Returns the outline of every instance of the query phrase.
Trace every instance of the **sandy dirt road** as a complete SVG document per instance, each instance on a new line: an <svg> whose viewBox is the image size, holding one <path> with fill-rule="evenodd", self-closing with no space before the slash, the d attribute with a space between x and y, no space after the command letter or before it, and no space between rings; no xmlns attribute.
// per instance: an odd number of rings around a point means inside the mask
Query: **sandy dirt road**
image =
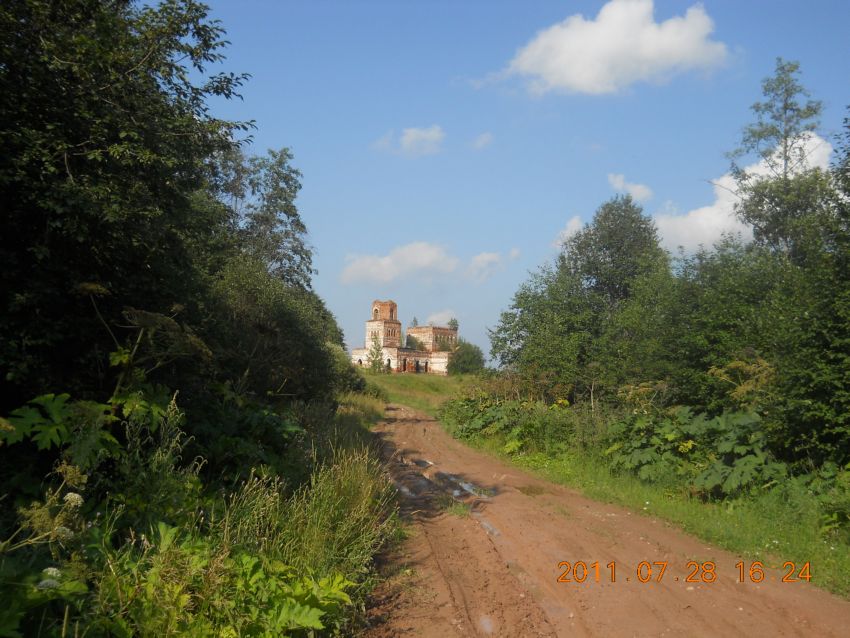
<svg viewBox="0 0 850 638"><path fill-rule="evenodd" d="M392 576L375 594L366 638L413 636L448 638L458 636L833 636L850 637L850 603L804 582L782 583L782 571L768 570L762 583L738 582L738 556L711 546L654 518L584 498L569 489L543 481L456 442L435 421L404 406L390 405L387 420L376 429L403 501L403 512L412 523L412 534L387 567ZM587 563L589 574L585 583L558 582L561 561ZM714 583L700 566L691 583L689 561L716 563ZM447 509L455 500L471 508L469 516L460 516ZM654 570L649 582L640 582L649 572L636 570L643 560ZM662 566L653 563L667 562L661 582L655 581ZM615 563L615 582L611 582L610 563ZM594 562L599 564L599 583L595 576ZM568 577L582 576L581 566Z"/></svg>

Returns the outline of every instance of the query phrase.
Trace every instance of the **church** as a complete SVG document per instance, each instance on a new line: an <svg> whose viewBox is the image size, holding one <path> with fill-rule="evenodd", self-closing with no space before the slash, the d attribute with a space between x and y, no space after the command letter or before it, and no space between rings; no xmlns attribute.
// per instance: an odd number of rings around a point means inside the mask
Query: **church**
<svg viewBox="0 0 850 638"><path fill-rule="evenodd" d="M456 328L445 326L412 326L408 328L407 335L414 338L417 348L406 347L402 340L402 325L398 318L397 304L391 300L387 301L374 300L371 307L370 317L365 323L365 347L352 350L352 363L359 367L371 367L370 353L375 347L376 341L381 350L382 368L399 373L421 373L446 375L449 361L457 344L458 332Z"/></svg>

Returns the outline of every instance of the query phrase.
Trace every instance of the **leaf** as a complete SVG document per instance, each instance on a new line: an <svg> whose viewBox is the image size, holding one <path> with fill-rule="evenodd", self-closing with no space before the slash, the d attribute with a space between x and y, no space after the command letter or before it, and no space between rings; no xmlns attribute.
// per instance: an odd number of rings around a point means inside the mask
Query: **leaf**
<svg viewBox="0 0 850 638"><path fill-rule="evenodd" d="M31 439L36 443L38 450L45 450L54 447L60 447L68 438L68 429L62 424L44 423L35 427L36 433Z"/></svg>
<svg viewBox="0 0 850 638"><path fill-rule="evenodd" d="M69 414L69 410L66 404L71 395L65 393L57 396L53 394L40 395L30 402L42 407L49 419L55 423L58 423L68 418Z"/></svg>
<svg viewBox="0 0 850 638"><path fill-rule="evenodd" d="M112 368L129 364L130 360L130 351L124 348L120 348L117 350L109 353L109 364Z"/></svg>
<svg viewBox="0 0 850 638"><path fill-rule="evenodd" d="M4 429L0 431L0 437L9 444L17 443L28 437L35 426L43 421L43 416L39 411L31 407L26 406L15 410L10 414L8 421L14 430L10 431Z"/></svg>
<svg viewBox="0 0 850 638"><path fill-rule="evenodd" d="M292 629L325 629L320 619L325 613L320 609L302 605L290 599L286 599L283 603L278 611L277 624L283 628Z"/></svg>

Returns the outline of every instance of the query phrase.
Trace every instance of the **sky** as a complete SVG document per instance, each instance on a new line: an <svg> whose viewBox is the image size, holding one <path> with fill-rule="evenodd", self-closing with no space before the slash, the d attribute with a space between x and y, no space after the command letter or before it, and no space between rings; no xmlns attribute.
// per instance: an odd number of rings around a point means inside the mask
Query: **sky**
<svg viewBox="0 0 850 638"><path fill-rule="evenodd" d="M559 242L589 222L597 208L616 194L630 194L656 222L664 246L673 251L711 245L725 231L749 233L733 216L734 190L727 153L739 146L742 128L755 120L749 106L761 98L761 81L774 72L777 57L800 62L802 84L824 105L820 128L807 144L812 165L826 166L850 104L849 2L843 0L783 1L707 0L703 3L643 0L578 1L434 0L336 1L210 0L211 16L221 21L230 42L221 70L252 74L239 99L212 103L217 117L256 122L249 154L288 146L303 177L297 204L314 250L315 288L342 325L349 348L361 347L372 300L395 300L404 326L416 317L420 324L458 318L461 336L489 352L488 328L494 327L522 281L558 254Z"/></svg>

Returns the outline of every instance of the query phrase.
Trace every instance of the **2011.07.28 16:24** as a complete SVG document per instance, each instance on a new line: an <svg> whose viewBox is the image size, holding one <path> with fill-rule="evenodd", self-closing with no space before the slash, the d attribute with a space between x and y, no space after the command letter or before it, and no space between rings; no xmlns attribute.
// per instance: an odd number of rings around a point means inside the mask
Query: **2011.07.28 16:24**
<svg viewBox="0 0 850 638"><path fill-rule="evenodd" d="M570 562L561 560L558 564L559 575L557 581L561 583L582 583L618 582L618 575L623 583L623 577L618 572L616 561L610 561L602 567L598 561L589 563L582 561ZM708 584L716 582L718 577L716 563L712 561L697 562L692 560L686 563L686 574L680 579L679 575L672 576L673 580L688 583L704 583ZM633 571L636 582L643 583L662 582L668 569L669 561L641 561ZM760 583L767 578L764 565L761 561L749 562L739 561L735 564L738 582ZM788 583L805 581L809 583L812 579L810 562L805 562L798 568L796 562L786 561L783 565L783 574L780 582ZM632 582L631 576L625 576L625 582Z"/></svg>

